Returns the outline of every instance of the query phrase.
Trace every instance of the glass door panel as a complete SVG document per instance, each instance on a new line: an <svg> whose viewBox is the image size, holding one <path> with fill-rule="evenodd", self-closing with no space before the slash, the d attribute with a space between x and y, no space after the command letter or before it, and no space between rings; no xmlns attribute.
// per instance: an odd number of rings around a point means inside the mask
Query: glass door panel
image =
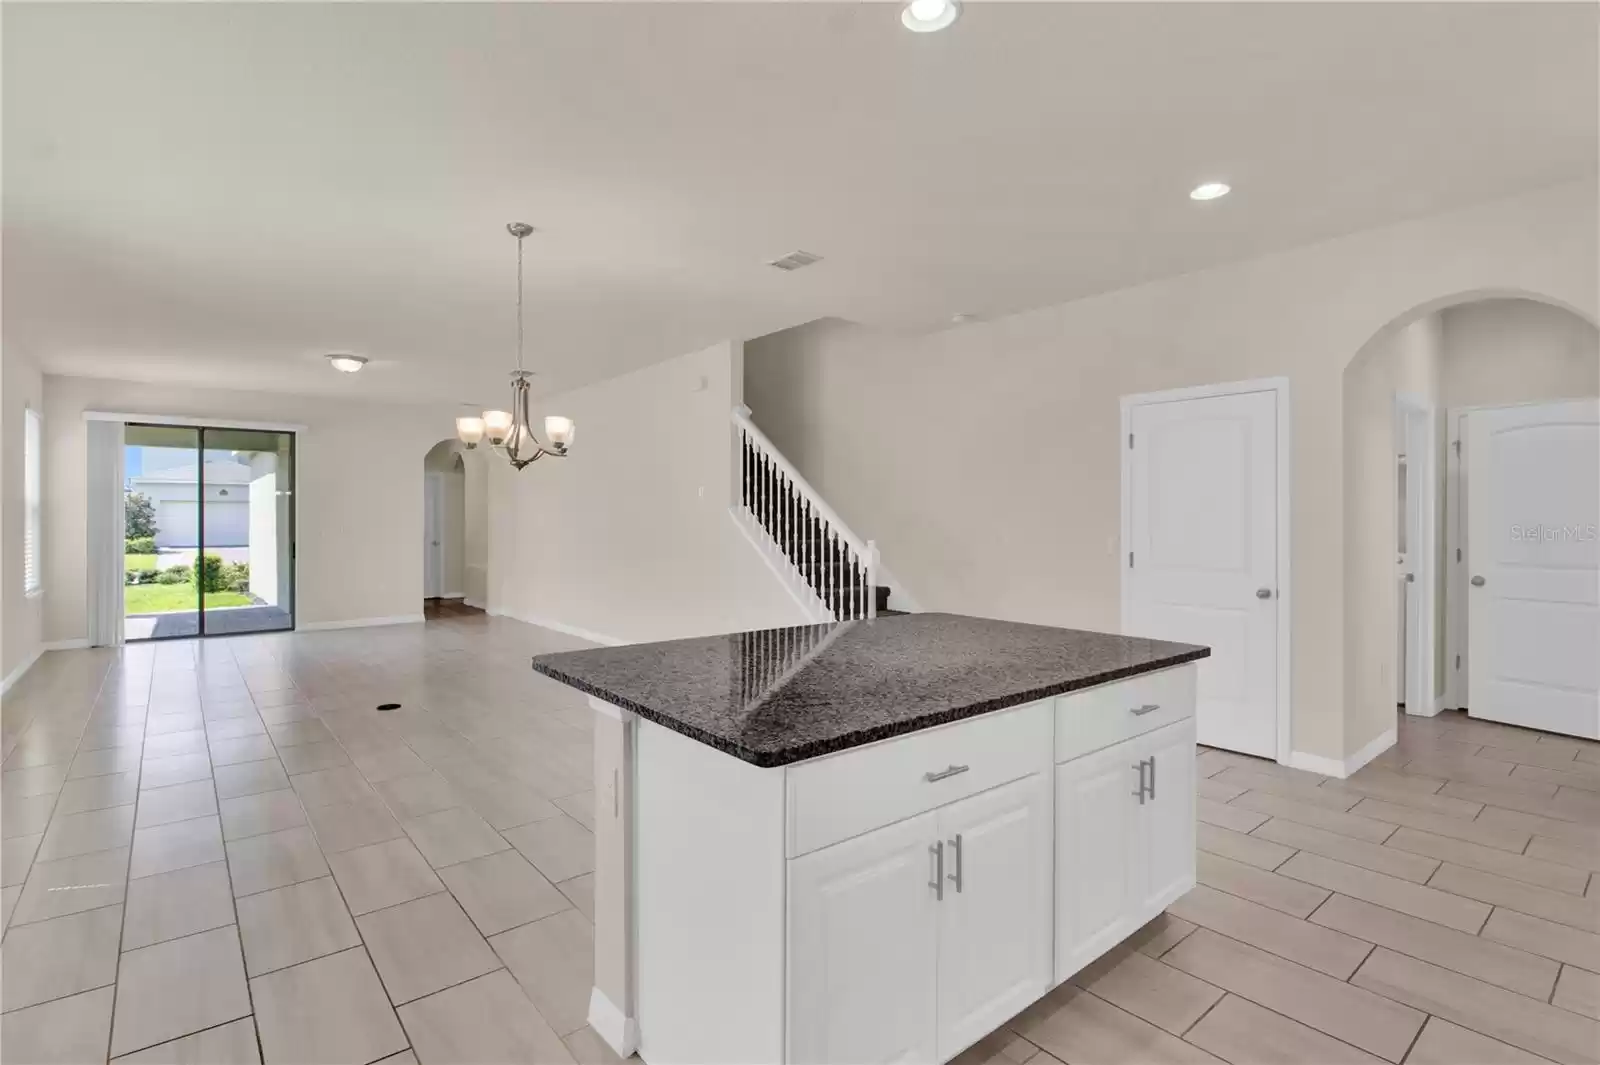
<svg viewBox="0 0 1600 1065"><path fill-rule="evenodd" d="M200 588L192 577L200 543L200 431L192 427L128 424L125 429L124 470L125 511L124 636L128 641L201 635Z"/></svg>
<svg viewBox="0 0 1600 1065"><path fill-rule="evenodd" d="M205 502L201 517L199 577L203 634L220 635L293 629L294 523L293 519L294 441L293 433L221 428L201 428L202 484Z"/></svg>

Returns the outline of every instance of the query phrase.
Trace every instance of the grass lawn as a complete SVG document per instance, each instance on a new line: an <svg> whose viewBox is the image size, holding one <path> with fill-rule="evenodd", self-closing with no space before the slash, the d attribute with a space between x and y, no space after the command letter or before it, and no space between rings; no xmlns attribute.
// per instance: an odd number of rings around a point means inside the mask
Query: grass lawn
<svg viewBox="0 0 1600 1065"><path fill-rule="evenodd" d="M199 608L196 587L191 583L169 585L153 584L124 587L126 615L195 610ZM248 596L235 592L214 592L207 595L205 599L207 607L246 606L253 602Z"/></svg>
<svg viewBox="0 0 1600 1065"><path fill-rule="evenodd" d="M155 570L157 566L157 556L153 554L125 554L125 571L134 571Z"/></svg>

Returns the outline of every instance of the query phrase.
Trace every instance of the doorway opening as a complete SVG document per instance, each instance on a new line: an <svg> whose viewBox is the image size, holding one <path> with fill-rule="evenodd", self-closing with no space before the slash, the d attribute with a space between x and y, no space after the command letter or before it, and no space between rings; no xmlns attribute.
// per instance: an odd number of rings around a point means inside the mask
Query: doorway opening
<svg viewBox="0 0 1600 1065"><path fill-rule="evenodd" d="M123 562L123 637L132 641L280 631L294 628L294 514L295 436L293 432L129 422L123 436L125 550Z"/></svg>
<svg viewBox="0 0 1600 1065"><path fill-rule="evenodd" d="M447 440L440 442L428 451L423 461L423 613L426 620L479 615L483 613L481 603L468 603L468 469L458 441Z"/></svg>
<svg viewBox="0 0 1600 1065"><path fill-rule="evenodd" d="M1460 303L1387 329L1362 349L1345 371L1346 688L1361 736L1393 735L1392 702L1414 717L1458 709L1471 717L1600 739L1600 673L1592 650L1600 641L1600 339L1595 326L1569 311L1530 299L1492 298Z"/></svg>

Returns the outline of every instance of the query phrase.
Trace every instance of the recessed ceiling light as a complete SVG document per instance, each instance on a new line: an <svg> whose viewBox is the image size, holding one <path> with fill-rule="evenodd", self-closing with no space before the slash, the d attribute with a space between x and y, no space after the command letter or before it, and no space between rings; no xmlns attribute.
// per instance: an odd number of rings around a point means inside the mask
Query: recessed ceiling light
<svg viewBox="0 0 1600 1065"><path fill-rule="evenodd" d="M344 373L355 373L361 370L368 361L367 357L346 353L334 353L326 356L331 365L337 370Z"/></svg>
<svg viewBox="0 0 1600 1065"><path fill-rule="evenodd" d="M1217 199L1227 195L1231 191L1231 187L1227 184L1219 182L1206 182L1194 188L1189 195L1192 200L1201 201L1207 201Z"/></svg>
<svg viewBox="0 0 1600 1065"><path fill-rule="evenodd" d="M954 23L960 15L961 7L959 0L910 0L903 8L901 20L905 27L914 32L924 33L942 30Z"/></svg>

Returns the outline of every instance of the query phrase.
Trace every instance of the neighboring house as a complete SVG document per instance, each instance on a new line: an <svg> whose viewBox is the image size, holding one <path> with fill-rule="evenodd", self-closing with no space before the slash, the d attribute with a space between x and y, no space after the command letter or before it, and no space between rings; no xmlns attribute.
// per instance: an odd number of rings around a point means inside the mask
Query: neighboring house
<svg viewBox="0 0 1600 1065"><path fill-rule="evenodd" d="M145 470L128 480L128 491L148 496L154 504L157 527L156 543L159 548L198 547L200 538L198 499L199 481L192 451L182 452L190 461L183 465L163 466L155 454L169 449L145 448ZM230 459L207 459L204 464L205 521L204 538L207 547L244 547L250 544L250 484L252 477L250 466Z"/></svg>

